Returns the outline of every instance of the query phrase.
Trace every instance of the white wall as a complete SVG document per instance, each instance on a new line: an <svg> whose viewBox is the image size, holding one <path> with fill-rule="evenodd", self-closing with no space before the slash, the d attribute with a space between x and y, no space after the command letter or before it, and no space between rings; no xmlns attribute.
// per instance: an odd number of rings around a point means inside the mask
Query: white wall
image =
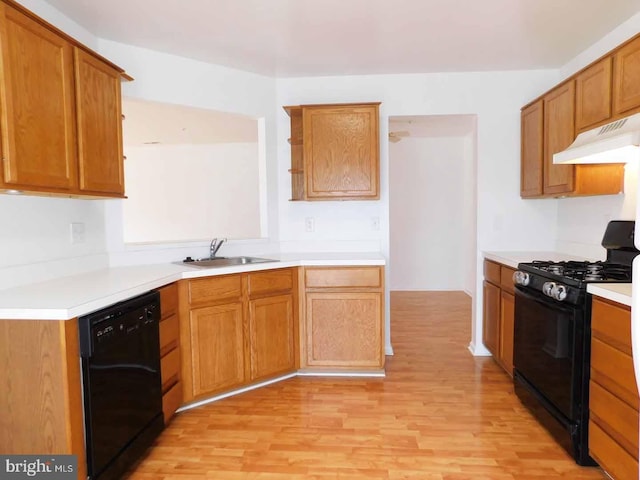
<svg viewBox="0 0 640 480"><path fill-rule="evenodd" d="M92 33L68 17L63 14L43 0L15 0L19 3L53 25L93 50L97 50L98 38Z"/></svg>
<svg viewBox="0 0 640 480"><path fill-rule="evenodd" d="M636 216L636 205L638 174L639 167L637 163L628 163L625 168L625 182L624 195L614 195L587 197L567 198L559 200L558 215L558 229L557 250L586 258L601 259L606 258L606 251L601 245L602 238L607 224L610 220L634 220Z"/></svg>
<svg viewBox="0 0 640 480"><path fill-rule="evenodd" d="M482 274L481 250L550 250L555 248L557 208L557 200L523 201L519 196L520 148L520 108L543 91L558 82L557 71L521 71L512 72L448 73L430 74L353 76L278 79L278 105L370 101L381 101L381 200L373 202L289 202L290 191L288 173L290 154L287 139L289 135L289 118L283 110L278 110L278 150L280 183L279 200L280 234L284 250L295 245L298 249L328 247L372 249L377 246L389 258L389 170L388 117L406 115L477 114L477 220L478 224L477 245L474 261L477 281L472 293L479 291ZM475 295L473 306L473 332L470 347L477 354L487 354L481 343L481 315L476 314L481 306L481 295ZM304 217L315 217L316 232L307 234L304 230ZM380 216L380 232L370 229L370 218ZM387 269L387 276L394 267L391 262ZM391 339L387 323L387 342Z"/></svg>
<svg viewBox="0 0 640 480"><path fill-rule="evenodd" d="M465 290L468 260L464 254L467 245L476 236L465 236L469 213L476 210L475 198L470 199L464 194L471 189L465 170L471 170L466 166L476 160L472 157L467 157L466 137L407 137L396 143L389 143L389 174L390 204L389 210L390 240L390 261L393 266L390 276L390 290Z"/></svg>
<svg viewBox="0 0 640 480"><path fill-rule="evenodd" d="M462 253L463 263L466 267L465 270L463 290L473 296L477 278L476 258L477 246L477 158L477 131L476 118L473 119L474 127L472 133L464 138L464 144L465 151L464 158L468 160L464 164L464 168L462 184L466 187L463 193L463 203L465 206L462 213L463 217L463 236L466 240Z"/></svg>
<svg viewBox="0 0 640 480"><path fill-rule="evenodd" d="M108 264L104 234L104 202L60 198L0 195L0 224L3 228L0 232L0 288L6 288L31 282L49 279L102 267ZM98 39L89 32L41 0L21 0L21 4L89 46L94 48ZM83 243L71 244L70 227L71 222L84 223L85 238Z"/></svg>
<svg viewBox="0 0 640 480"><path fill-rule="evenodd" d="M106 254L104 217L104 201L96 201L61 198L0 195L0 223L2 227L0 235L0 289L36 281L42 281L57 277L90 270L106 266L109 262ZM84 224L85 240L81 243L71 244L70 226L72 222Z"/></svg>
<svg viewBox="0 0 640 480"><path fill-rule="evenodd" d="M260 183L258 175L258 143L230 143L206 145L150 145L125 147L125 177L127 181L127 200L123 202L123 227L124 241L128 243L208 241L215 237L234 239L251 239L261 238L260 205Z"/></svg>
<svg viewBox="0 0 640 480"><path fill-rule="evenodd" d="M184 105L246 115L264 120L266 155L267 197L268 239L264 240L231 242L223 248L223 254L252 254L278 250L278 182L276 154L276 124L275 120L276 100L276 79L141 48L100 39L99 52L126 70L136 80L123 86L123 96L154 101ZM110 255L111 265L139 263L157 263L179 260L188 255L196 257L208 254L208 242L147 246L128 246L124 244L122 234L122 208L117 202L107 205L107 243ZM189 211L186 215L198 215L197 211ZM231 204L220 207L232 208Z"/></svg>

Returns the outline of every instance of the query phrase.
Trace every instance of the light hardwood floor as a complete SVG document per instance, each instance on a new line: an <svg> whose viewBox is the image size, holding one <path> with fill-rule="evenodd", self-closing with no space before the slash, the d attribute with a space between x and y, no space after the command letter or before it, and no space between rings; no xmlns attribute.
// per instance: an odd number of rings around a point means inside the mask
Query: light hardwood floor
<svg viewBox="0 0 640 480"><path fill-rule="evenodd" d="M391 297L393 358L388 356L385 379L295 378L177 415L130 477L134 480L159 479L316 479L517 480L562 478L575 480L608 478L597 468L578 467L524 408L514 394L510 379L491 358L474 358L467 349L470 336L470 298L460 292L393 292Z"/></svg>

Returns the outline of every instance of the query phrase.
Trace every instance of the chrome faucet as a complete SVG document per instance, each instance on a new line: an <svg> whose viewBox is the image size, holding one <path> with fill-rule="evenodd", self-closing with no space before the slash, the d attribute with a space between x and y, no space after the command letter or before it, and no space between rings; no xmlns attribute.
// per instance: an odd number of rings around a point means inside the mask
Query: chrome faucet
<svg viewBox="0 0 640 480"><path fill-rule="evenodd" d="M218 240L218 238L215 238L211 241L210 246L210 259L212 259L216 258L216 255L218 251L221 247L223 243L227 240L226 238Z"/></svg>

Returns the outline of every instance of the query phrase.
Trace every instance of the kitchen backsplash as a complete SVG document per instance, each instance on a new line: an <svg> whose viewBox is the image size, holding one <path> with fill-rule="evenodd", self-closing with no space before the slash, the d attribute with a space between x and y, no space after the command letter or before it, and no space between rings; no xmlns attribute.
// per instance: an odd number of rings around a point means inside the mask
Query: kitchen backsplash
<svg viewBox="0 0 640 480"><path fill-rule="evenodd" d="M606 255L605 249L601 245L602 238L607 224L610 220L634 220L636 216L636 204L639 167L637 163L628 163L625 168L625 189L624 194L618 195L566 198L558 201L558 231L557 250L575 255L598 259L603 259Z"/></svg>

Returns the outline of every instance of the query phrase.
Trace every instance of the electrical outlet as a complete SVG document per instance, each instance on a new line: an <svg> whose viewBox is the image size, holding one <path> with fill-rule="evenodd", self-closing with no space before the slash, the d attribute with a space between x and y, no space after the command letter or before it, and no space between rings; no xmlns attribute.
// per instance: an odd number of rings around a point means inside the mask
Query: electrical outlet
<svg viewBox="0 0 640 480"><path fill-rule="evenodd" d="M378 217L371 217L371 229L374 231L379 231L380 229L380 218Z"/></svg>
<svg viewBox="0 0 640 480"><path fill-rule="evenodd" d="M308 232L314 232L315 228L315 219L312 217L309 217L305 218L305 231Z"/></svg>
<svg viewBox="0 0 640 480"><path fill-rule="evenodd" d="M85 236L85 224L81 222L74 222L70 224L71 243L74 244L84 243L86 239Z"/></svg>

